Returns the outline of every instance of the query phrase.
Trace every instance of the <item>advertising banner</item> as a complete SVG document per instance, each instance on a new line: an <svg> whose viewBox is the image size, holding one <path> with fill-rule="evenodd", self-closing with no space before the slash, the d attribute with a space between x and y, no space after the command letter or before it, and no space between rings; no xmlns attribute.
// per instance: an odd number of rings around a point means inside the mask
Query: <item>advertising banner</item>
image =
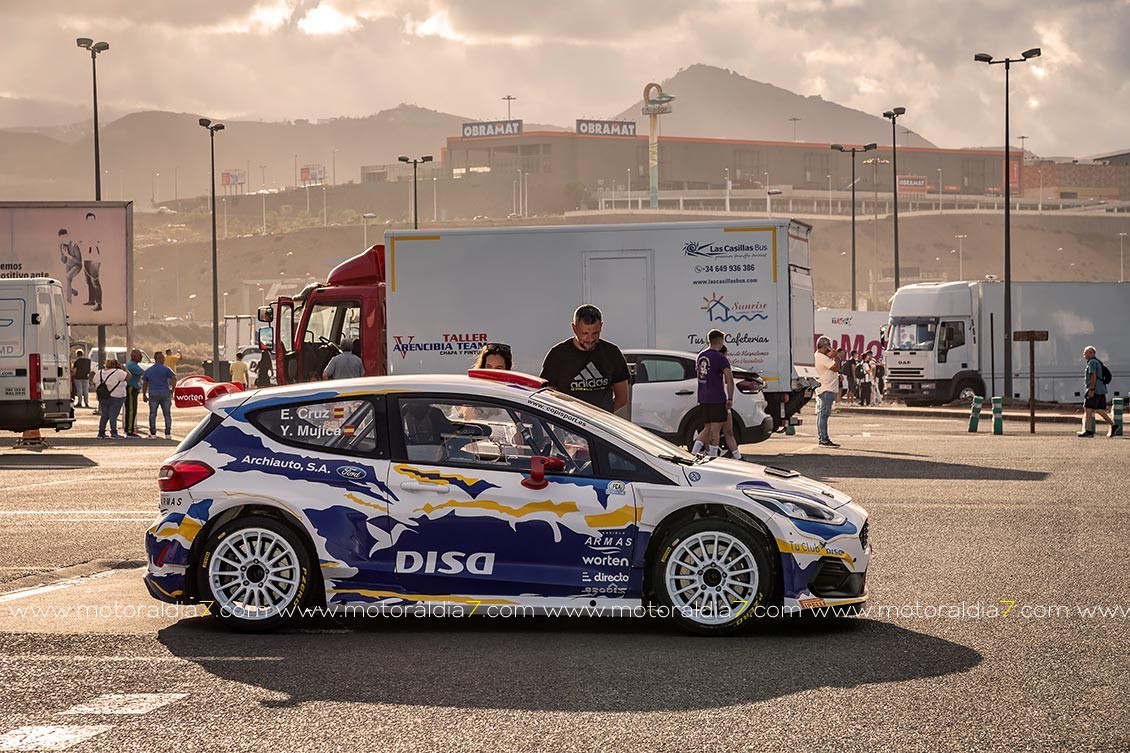
<svg viewBox="0 0 1130 753"><path fill-rule="evenodd" d="M300 178L303 183L320 183L325 181L325 166L320 164L311 164L302 166L300 173Z"/></svg>
<svg viewBox="0 0 1130 753"><path fill-rule="evenodd" d="M854 311L843 309L818 309L815 313L815 340L828 335L834 345L841 348L848 355L852 350L860 353L871 352L874 357L882 356L881 335L889 320L889 314L885 312Z"/></svg>
<svg viewBox="0 0 1130 753"><path fill-rule="evenodd" d="M908 175L898 175L898 190L900 194L923 194L927 193L928 183L926 176Z"/></svg>
<svg viewBox="0 0 1130 753"><path fill-rule="evenodd" d="M637 133L637 124L633 121L612 121L581 119L576 119L576 133L583 135L614 136L623 137L635 137Z"/></svg>
<svg viewBox="0 0 1130 753"><path fill-rule="evenodd" d="M244 185L246 181L245 170L242 169L222 170L221 179L221 185L226 186L233 186Z"/></svg>
<svg viewBox="0 0 1130 753"><path fill-rule="evenodd" d="M502 136L514 136L521 135L523 131L523 120L504 120L503 121L481 122L472 122L464 123L462 127L462 138L476 138Z"/></svg>
<svg viewBox="0 0 1130 753"><path fill-rule="evenodd" d="M132 202L17 202L0 204L0 279L49 278L59 280L63 285L70 324L127 325L132 257Z"/></svg>

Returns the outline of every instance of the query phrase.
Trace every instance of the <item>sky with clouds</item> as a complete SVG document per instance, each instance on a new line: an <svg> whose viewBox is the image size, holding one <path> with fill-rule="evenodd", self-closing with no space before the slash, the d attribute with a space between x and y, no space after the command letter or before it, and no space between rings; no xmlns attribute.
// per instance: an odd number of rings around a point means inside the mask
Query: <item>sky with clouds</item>
<svg viewBox="0 0 1130 753"><path fill-rule="evenodd" d="M940 146L999 145L1003 139L1004 67L973 63L974 52L1014 56L1031 47L1042 47L1043 57L1012 68L1013 134L1028 135L1027 147L1038 154L1083 156L1130 147L1130 0L592 0L0 0L0 39L8 62L0 76L0 96L77 102L89 97L89 76L73 38L86 35L112 44L99 61L100 100L116 109L158 109L273 120L365 115L403 103L491 120L505 115L504 93L515 95L514 117L569 126L577 116L611 116L638 98L644 82L665 79L695 62L716 65L758 80L876 114L900 103L908 108L905 124Z"/></svg>

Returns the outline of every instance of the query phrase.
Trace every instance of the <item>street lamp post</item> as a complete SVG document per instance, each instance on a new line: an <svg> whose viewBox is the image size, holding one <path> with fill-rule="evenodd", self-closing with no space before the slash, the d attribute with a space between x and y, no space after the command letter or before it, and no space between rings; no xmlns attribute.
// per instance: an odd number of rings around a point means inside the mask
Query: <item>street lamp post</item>
<svg viewBox="0 0 1130 753"><path fill-rule="evenodd" d="M414 229L418 229L418 207L417 184L417 170L420 163L430 162L434 159L432 155L427 155L417 158L410 158L402 155L397 158L401 162L412 165L413 171L412 199L413 209L413 217Z"/></svg>
<svg viewBox="0 0 1130 753"><path fill-rule="evenodd" d="M724 168L725 172L725 211L729 212L731 207L730 203L731 193L731 184L729 170L728 168Z"/></svg>
<svg viewBox="0 0 1130 753"><path fill-rule="evenodd" d="M1124 243L1127 233L1125 232L1119 232L1120 248L1120 282L1125 282L1124 248Z"/></svg>
<svg viewBox="0 0 1130 753"><path fill-rule="evenodd" d="M438 187L438 177L433 175L433 223L438 222L438 201L437 197Z"/></svg>
<svg viewBox="0 0 1130 753"><path fill-rule="evenodd" d="M861 147L855 147L847 148L840 144L831 144L831 149L845 153L850 152L852 168L851 177L851 240L852 244L851 259L851 306L853 311L857 309L857 264L856 241L856 177L855 166L857 153L877 149L877 143L870 143Z"/></svg>
<svg viewBox="0 0 1130 753"><path fill-rule="evenodd" d="M333 149L332 154L332 185L336 185L336 155L339 150L337 149Z"/></svg>
<svg viewBox="0 0 1130 753"><path fill-rule="evenodd" d="M631 175L632 171L631 168L627 168L626 199L626 209L631 210Z"/></svg>
<svg viewBox="0 0 1130 753"><path fill-rule="evenodd" d="M893 180L892 189L894 210L893 217L893 252L894 274L894 288L896 292L900 286L899 241L898 206L899 200L898 185L897 156L897 131L896 124L897 118L906 112L906 107L896 107L883 113L884 117L890 119L892 126L892 170Z"/></svg>
<svg viewBox="0 0 1130 753"><path fill-rule="evenodd" d="M221 131L225 127L223 123L214 122L207 118L199 118L199 125L207 129L209 133L210 143L210 186L212 230L212 286L213 320L212 324L213 346L212 352L213 358L213 380L220 381L219 353L219 304L218 281L218 265L216 209L215 174L215 156L214 137L217 131Z"/></svg>
<svg viewBox="0 0 1130 753"><path fill-rule="evenodd" d="M937 168L938 176L938 213L941 214L943 210L942 208L943 204L942 174L942 168Z"/></svg>
<svg viewBox="0 0 1130 753"><path fill-rule="evenodd" d="M366 213L362 215L363 219L364 233L364 248L367 250L369 247L367 241L367 232L368 224L369 220L376 218L376 215L373 213Z"/></svg>
<svg viewBox="0 0 1130 753"><path fill-rule="evenodd" d="M259 193L260 193L262 201L262 234L267 235L266 212L266 196L268 192L264 189L260 189Z"/></svg>
<svg viewBox="0 0 1130 753"><path fill-rule="evenodd" d="M1005 70L1005 119L1004 162L1004 207L1005 213L1004 236L1004 389L1006 397L1012 398L1012 326L1011 281L1010 193L1011 175L1009 133L1009 73L1012 63L1020 63L1041 55L1041 48L1032 48L1021 53L1021 58L1013 59L1006 57L996 61L988 53L975 53L974 61L991 65L1003 63Z"/></svg>
<svg viewBox="0 0 1130 753"><path fill-rule="evenodd" d="M967 235L968 234L958 234L954 236L959 242L958 257L959 255L959 279L964 280L963 269L963 242Z"/></svg>
<svg viewBox="0 0 1130 753"><path fill-rule="evenodd" d="M511 120L511 102L515 101L517 98L509 94L502 97L502 100L506 101L507 105L507 120Z"/></svg>
<svg viewBox="0 0 1130 753"><path fill-rule="evenodd" d="M829 217L833 214L832 186L832 178L831 174L826 175L828 182L828 197ZM853 185L853 193L854 191L854 183ZM853 182L854 180L854 174L853 176ZM854 157L853 162L854 164Z"/></svg>
<svg viewBox="0 0 1130 753"><path fill-rule="evenodd" d="M795 116L788 119L793 125L793 141L796 142L797 140L797 123L802 119Z"/></svg>
<svg viewBox="0 0 1130 753"><path fill-rule="evenodd" d="M109 49L109 44L103 41L97 42L89 38L76 38L76 45L90 52L92 64L93 120L94 159L95 181L95 201L102 201L99 132L96 65L97 55ZM99 367L101 368L105 360L106 348L106 329L104 325L99 325L97 331L97 339L99 351Z"/></svg>
<svg viewBox="0 0 1130 753"><path fill-rule="evenodd" d="M323 195L323 227L326 227L328 225L327 204L327 190L325 185L323 183L322 187Z"/></svg>

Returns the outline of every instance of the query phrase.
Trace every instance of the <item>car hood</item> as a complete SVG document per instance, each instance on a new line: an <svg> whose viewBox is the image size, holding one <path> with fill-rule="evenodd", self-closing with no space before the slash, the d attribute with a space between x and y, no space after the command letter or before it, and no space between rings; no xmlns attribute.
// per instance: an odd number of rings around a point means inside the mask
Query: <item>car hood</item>
<svg viewBox="0 0 1130 753"><path fill-rule="evenodd" d="M740 461L720 458L700 464L683 468L686 479L692 487L763 490L770 494L774 490L798 495L835 509L852 502L851 497L829 486L812 480L790 470Z"/></svg>

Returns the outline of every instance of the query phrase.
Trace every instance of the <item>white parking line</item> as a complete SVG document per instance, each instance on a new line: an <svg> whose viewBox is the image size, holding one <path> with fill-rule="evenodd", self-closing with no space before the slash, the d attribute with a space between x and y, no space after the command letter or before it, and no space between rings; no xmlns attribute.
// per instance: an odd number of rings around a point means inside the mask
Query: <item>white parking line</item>
<svg viewBox="0 0 1130 753"><path fill-rule="evenodd" d="M48 585L18 590L0 595L0 604L68 588L94 580L106 577L117 572L123 572L119 569L112 569L94 573L89 575L69 579Z"/></svg>
<svg viewBox="0 0 1130 753"><path fill-rule="evenodd" d="M185 662L194 663L231 661L236 662L283 661L285 657L277 656L216 656L210 655L177 657L179 656L105 655L0 655L0 663L7 662L24 662L31 661L80 663L85 662Z"/></svg>
<svg viewBox="0 0 1130 753"><path fill-rule="evenodd" d="M72 725L70 726L29 726L12 730L0 737L0 751L47 751L64 750L112 729L110 725Z"/></svg>
<svg viewBox="0 0 1130 753"><path fill-rule="evenodd" d="M58 715L142 715L187 697L187 693L140 693L136 694L105 694L85 703L77 704L66 710L58 713Z"/></svg>

